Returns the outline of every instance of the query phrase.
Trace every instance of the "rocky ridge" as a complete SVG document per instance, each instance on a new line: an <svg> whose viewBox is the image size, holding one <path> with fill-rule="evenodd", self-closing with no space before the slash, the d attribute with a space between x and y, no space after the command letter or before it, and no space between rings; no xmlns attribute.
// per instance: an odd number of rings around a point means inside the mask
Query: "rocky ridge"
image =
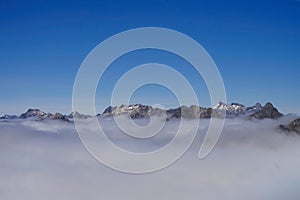
<svg viewBox="0 0 300 200"><path fill-rule="evenodd" d="M300 118L299 118L297 119L296 119L290 123L286 125L280 125L279 128L285 132L290 133L290 132L294 132L298 134L300 134Z"/></svg>
<svg viewBox="0 0 300 200"><path fill-rule="evenodd" d="M188 106L181 106L177 108L171 109L166 109L154 108L150 106L139 104L115 106L114 107L110 106L106 108L102 114L98 114L97 117L113 117L123 115L127 115L129 118L136 119L148 118L152 116L165 116L167 120L183 118L188 119L194 119L199 118L204 119L209 118L228 117L226 118L240 117L250 119L267 119L277 119L284 115L281 113L269 102L262 106L258 103L253 106L249 107L237 103L227 104L221 102L212 108L206 108L195 105ZM60 113L53 114L44 112L38 109L29 109L24 113L19 116L11 115L5 115L0 118L2 120L27 119L40 120L52 120L71 121L75 119L86 119L94 116L77 113L79 112L73 112L68 115L64 115Z"/></svg>

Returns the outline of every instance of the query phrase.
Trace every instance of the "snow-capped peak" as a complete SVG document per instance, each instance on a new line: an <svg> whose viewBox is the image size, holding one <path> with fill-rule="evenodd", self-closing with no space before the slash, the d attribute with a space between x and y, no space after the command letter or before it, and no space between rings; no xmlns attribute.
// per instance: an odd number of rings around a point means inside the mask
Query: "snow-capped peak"
<svg viewBox="0 0 300 200"><path fill-rule="evenodd" d="M213 107L213 109L218 110L225 110L226 112L226 114L235 114L233 115L241 114L245 113L246 109L247 108L243 105L238 103L227 104L223 102L219 102L219 104L217 104L217 105Z"/></svg>

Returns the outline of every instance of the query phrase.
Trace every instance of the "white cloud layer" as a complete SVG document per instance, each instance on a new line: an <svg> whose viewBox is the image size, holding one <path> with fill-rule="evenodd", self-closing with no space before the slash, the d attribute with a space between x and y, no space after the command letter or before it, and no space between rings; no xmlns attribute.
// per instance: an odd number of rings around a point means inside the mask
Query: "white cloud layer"
<svg viewBox="0 0 300 200"><path fill-rule="evenodd" d="M274 120L248 121L237 119L228 119L218 144L210 155L203 160L199 160L197 156L208 122L207 120L201 120L199 134L188 152L171 166L158 172L140 175L125 174L115 171L100 164L88 154L81 143L72 124L52 121L46 122L22 122L0 123L0 199L6 200L27 199L36 200L41 199L45 200L56 199L60 200L105 199L146 199L162 199L171 200L178 199L241 200L280 200L284 199L291 200L300 200L300 177L299 173L300 165L300 136L283 134L276 128L278 124L290 122L295 116L288 116L278 121ZM132 151L147 151L156 149L166 144L172 137L177 125L174 121L167 122L167 127L162 133L148 141L141 141L124 136L110 121L103 121L102 125L111 139L117 144Z"/></svg>

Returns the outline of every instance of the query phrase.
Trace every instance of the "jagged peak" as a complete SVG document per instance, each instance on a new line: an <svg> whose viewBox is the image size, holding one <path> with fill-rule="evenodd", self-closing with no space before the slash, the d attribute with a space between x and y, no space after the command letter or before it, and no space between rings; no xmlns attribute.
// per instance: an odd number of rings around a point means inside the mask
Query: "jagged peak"
<svg viewBox="0 0 300 200"><path fill-rule="evenodd" d="M264 107L274 108L273 104L271 102L267 102Z"/></svg>
<svg viewBox="0 0 300 200"><path fill-rule="evenodd" d="M283 114L278 111L277 108L275 108L271 102L267 102L266 104L254 113L249 117L253 117L257 119L263 119L268 118L273 119L277 119L283 116Z"/></svg>
<svg viewBox="0 0 300 200"><path fill-rule="evenodd" d="M37 108L29 108L25 113L39 112L46 113Z"/></svg>

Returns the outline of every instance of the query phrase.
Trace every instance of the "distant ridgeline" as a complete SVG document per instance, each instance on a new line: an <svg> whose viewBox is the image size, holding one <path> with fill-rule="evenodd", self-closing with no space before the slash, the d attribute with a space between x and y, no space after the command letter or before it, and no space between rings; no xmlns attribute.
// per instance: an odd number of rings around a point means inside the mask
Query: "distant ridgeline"
<svg viewBox="0 0 300 200"><path fill-rule="evenodd" d="M115 107L110 106L104 110L103 114L97 114L96 116L92 116L78 113L79 112L73 112L68 115L64 115L60 113L55 113L55 114L43 112L38 109L28 109L27 112L23 113L19 116L13 115L5 115L0 117L0 121L5 121L7 122L17 120L33 120L37 121L46 120L59 120L69 122L71 122L75 119L85 119L93 117L104 118L109 118L124 115L132 119L139 119L148 118L152 116L164 116L166 120L179 119L179 118L188 119L200 119L219 118L223 117L230 118L241 118L246 120L257 119L259 120L264 119L277 119L285 115L281 113L269 102L262 106L259 102L253 106L247 107L238 103L226 104L221 102L212 108L206 108L194 105L189 107L185 106L181 106L177 108L164 110L159 108L154 108L150 106L140 104L115 106ZM280 125L280 129L286 132L295 132L300 133L300 118L286 125Z"/></svg>

